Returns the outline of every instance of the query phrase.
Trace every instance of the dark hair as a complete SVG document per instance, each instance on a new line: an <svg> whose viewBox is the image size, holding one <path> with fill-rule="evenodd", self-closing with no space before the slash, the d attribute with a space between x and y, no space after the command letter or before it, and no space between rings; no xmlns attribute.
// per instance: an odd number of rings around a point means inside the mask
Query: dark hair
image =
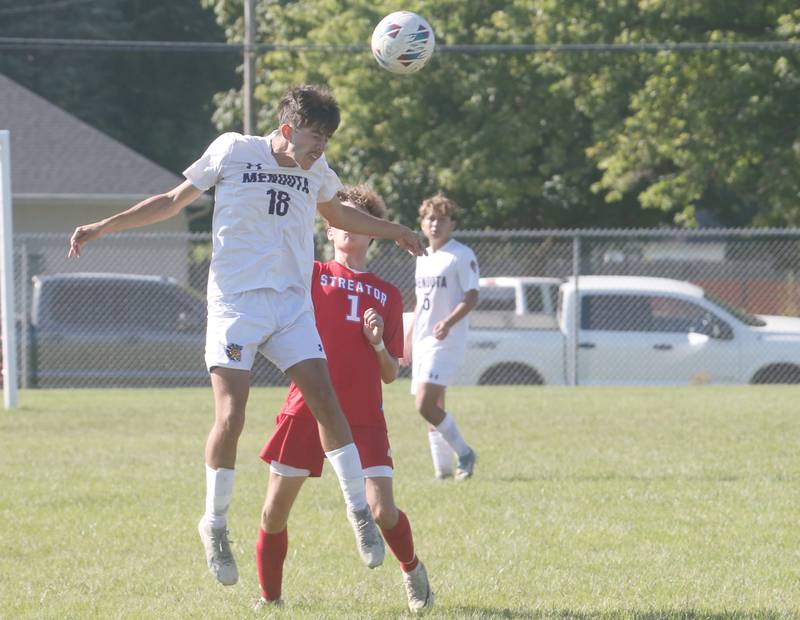
<svg viewBox="0 0 800 620"><path fill-rule="evenodd" d="M319 130L331 137L340 124L340 109L334 97L327 88L313 85L301 85L288 88L282 97L278 106L278 119L281 124L285 123L298 128L310 127Z"/></svg>
<svg viewBox="0 0 800 620"><path fill-rule="evenodd" d="M337 193L339 200L343 203L348 203L367 212L375 217L386 219L387 209L383 199L367 185L361 184L356 186L348 186L344 188Z"/></svg>

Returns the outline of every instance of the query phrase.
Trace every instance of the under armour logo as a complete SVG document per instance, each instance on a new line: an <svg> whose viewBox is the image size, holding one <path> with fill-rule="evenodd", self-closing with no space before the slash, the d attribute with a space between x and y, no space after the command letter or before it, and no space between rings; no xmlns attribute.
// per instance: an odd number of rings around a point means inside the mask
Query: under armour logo
<svg viewBox="0 0 800 620"><path fill-rule="evenodd" d="M248 162L247 164L247 168L248 170L253 169L261 170L262 168L262 163L252 163Z"/></svg>

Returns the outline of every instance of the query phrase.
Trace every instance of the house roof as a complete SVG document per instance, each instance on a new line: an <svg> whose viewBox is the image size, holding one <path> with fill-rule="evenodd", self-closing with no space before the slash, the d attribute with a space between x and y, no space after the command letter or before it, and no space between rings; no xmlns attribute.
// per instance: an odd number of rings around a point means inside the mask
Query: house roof
<svg viewBox="0 0 800 620"><path fill-rule="evenodd" d="M174 174L6 77L0 73L0 130L9 129L11 138L11 155L12 191L15 196L66 197L70 195L91 196L146 196L166 191L182 182L183 178Z"/></svg>

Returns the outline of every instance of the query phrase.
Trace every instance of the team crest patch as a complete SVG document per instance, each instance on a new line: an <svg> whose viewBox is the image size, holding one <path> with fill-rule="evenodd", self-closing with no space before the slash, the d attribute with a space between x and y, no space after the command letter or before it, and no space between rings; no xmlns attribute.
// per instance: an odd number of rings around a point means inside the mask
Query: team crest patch
<svg viewBox="0 0 800 620"><path fill-rule="evenodd" d="M236 344L230 344L225 346L225 350L227 357L232 361L236 362L240 362L242 357L242 352L243 346Z"/></svg>

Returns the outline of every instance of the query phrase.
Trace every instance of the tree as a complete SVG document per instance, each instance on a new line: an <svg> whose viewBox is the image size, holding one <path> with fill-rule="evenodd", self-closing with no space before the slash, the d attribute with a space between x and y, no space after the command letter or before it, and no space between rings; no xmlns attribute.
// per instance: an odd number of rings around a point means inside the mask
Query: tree
<svg viewBox="0 0 800 620"><path fill-rule="evenodd" d="M238 82L235 70L240 58L235 54L193 54L162 52L98 52L30 49L4 50L0 57L0 72L172 171L179 173L201 153L217 132L212 122L214 93ZM195 2L164 3L157 0L107 0L103 2L31 0L23 4L9 0L0 0L0 36L86 39L222 41L225 37L211 13Z"/></svg>
<svg viewBox="0 0 800 620"><path fill-rule="evenodd" d="M344 5L334 0L281 1L258 4L259 41L281 43L346 44L365 42L363 54L312 51L270 52L259 58L260 80L256 95L262 106L258 127L264 131L274 124L275 103L287 84L309 82L329 84L342 104L343 124L328 151L344 181L371 181L406 223L413 223L420 199L440 189L466 207L463 226L505 228L566 226L697 225L698 214L709 213L715 222L726 224L794 223L800 214L797 180L791 174L798 162L797 60L787 55L732 52L597 54L534 53L490 54L437 54L421 73L399 77L378 69L366 48L372 28L395 4L354 0ZM797 37L799 18L790 1L693 3L688 0L418 0L403 7L421 13L432 23L439 43L599 43L665 41L727 41ZM231 40L242 41L241 0L208 0ZM220 94L216 119L219 127L239 126L238 91Z"/></svg>

